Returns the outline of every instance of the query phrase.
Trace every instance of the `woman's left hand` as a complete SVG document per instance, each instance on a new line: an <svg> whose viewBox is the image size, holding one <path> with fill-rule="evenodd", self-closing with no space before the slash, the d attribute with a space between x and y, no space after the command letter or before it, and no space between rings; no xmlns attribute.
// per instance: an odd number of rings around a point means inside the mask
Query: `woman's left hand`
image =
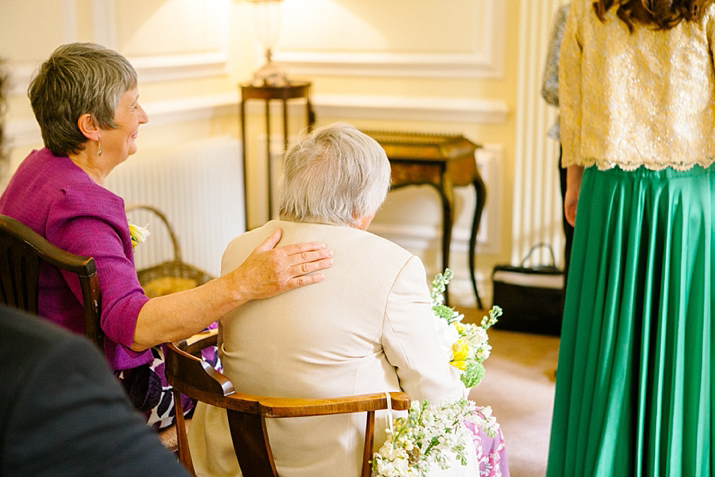
<svg viewBox="0 0 715 477"><path fill-rule="evenodd" d="M332 251L325 248L325 244L316 242L296 244L275 248L281 237L282 232L279 228L250 254L244 263L231 273L237 286L242 292L244 301L268 298L295 288L320 282L325 279L324 274L314 272L328 268L332 266Z"/></svg>
<svg viewBox="0 0 715 477"><path fill-rule="evenodd" d="M277 230L252 252L243 264L230 273L196 288L160 297L150 299L141 310L137 319L132 350L141 351L160 343L185 339L198 332L233 309L251 300L267 298L295 288L323 281L326 277L321 273L312 273L332 266L332 251L326 249L324 244L315 242L298 244L275 248L281 237L281 229Z"/></svg>

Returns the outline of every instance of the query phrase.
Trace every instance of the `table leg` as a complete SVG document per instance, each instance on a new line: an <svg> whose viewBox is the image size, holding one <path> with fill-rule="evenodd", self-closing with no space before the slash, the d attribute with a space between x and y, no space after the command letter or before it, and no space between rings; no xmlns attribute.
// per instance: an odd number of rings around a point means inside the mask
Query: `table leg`
<svg viewBox="0 0 715 477"><path fill-rule="evenodd" d="M315 123L315 115L312 108L312 104L310 98L311 97L308 97L306 106L307 110L307 118L308 132L311 132Z"/></svg>
<svg viewBox="0 0 715 477"><path fill-rule="evenodd" d="M287 101L284 97L283 102L283 123L284 145L284 152L288 151L289 140L288 131L288 114Z"/></svg>
<svg viewBox="0 0 715 477"><path fill-rule="evenodd" d="M487 196L486 187L478 171L473 183L475 189L476 197L475 210L472 225L469 248L469 265L472 284L475 295L478 308L483 310L483 305L478 292L475 275L475 267L476 269L475 256L476 240L479 226L481 219Z"/></svg>
<svg viewBox="0 0 715 477"><path fill-rule="evenodd" d="M453 196L453 187L451 179L447 173L442 173L441 186L438 190L440 195L442 204L443 220L442 255L442 272L449 267L449 263L453 222L453 205L454 201ZM448 286L444 293L445 305L449 305Z"/></svg>
<svg viewBox="0 0 715 477"><path fill-rule="evenodd" d="M242 163L243 171L244 201L244 216L245 226L244 230L248 231L248 193L247 186L248 182L247 175L247 165L246 142L245 101L241 100L240 105L241 136L241 141L243 164Z"/></svg>
<svg viewBox="0 0 715 477"><path fill-rule="evenodd" d="M273 216L272 180L271 144L270 121L270 100L266 99L265 106L266 132L266 150L267 172L267 183L268 205L268 216L267 221L271 220Z"/></svg>

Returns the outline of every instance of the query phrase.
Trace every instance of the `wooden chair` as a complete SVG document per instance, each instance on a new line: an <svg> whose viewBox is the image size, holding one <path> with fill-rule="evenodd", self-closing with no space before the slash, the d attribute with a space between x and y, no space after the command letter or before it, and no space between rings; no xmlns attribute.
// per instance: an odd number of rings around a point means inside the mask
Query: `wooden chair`
<svg viewBox="0 0 715 477"><path fill-rule="evenodd" d="M366 412L366 427L361 476L367 477L371 475L370 461L373 451L375 410L387 409L388 402L384 393L369 394L327 399L297 399L257 396L237 393L228 379L199 357L201 349L217 344L217 334L215 330L198 335L196 340L189 344L185 341L167 344L165 358L167 379L174 388L180 461L191 473L195 474L188 445L179 392L199 401L226 409L236 456L244 477L278 477L266 428L266 418L301 417ZM398 410L409 410L410 400L406 392L391 393L392 408Z"/></svg>
<svg viewBox="0 0 715 477"><path fill-rule="evenodd" d="M4 304L38 315L40 263L46 262L55 267L77 274L82 290L85 324L85 335L104 352L103 342L105 338L100 326L100 294L99 281L94 260L90 257L84 257L67 252L53 245L26 225L8 216L0 215L0 298Z"/></svg>

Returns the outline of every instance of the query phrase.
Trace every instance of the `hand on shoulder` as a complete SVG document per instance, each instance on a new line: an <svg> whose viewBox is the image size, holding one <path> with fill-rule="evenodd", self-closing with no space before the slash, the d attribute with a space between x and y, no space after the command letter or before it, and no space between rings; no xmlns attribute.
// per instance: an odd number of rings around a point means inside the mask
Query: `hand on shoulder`
<svg viewBox="0 0 715 477"><path fill-rule="evenodd" d="M262 244L257 247L241 265L229 274L246 298L246 301L250 300L268 298L295 288L320 282L325 279L325 274L316 272L332 267L333 252L327 249L323 243L315 242L294 244L276 248L283 232L278 227Z"/></svg>

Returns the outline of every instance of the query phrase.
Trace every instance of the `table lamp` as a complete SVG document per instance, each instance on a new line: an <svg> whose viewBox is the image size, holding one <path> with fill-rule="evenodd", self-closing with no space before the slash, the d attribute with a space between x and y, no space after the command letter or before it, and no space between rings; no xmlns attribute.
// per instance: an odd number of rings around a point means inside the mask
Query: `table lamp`
<svg viewBox="0 0 715 477"><path fill-rule="evenodd" d="M286 73L277 66L272 60L272 51L279 38L280 28L282 13L281 4L282 0L249 0L253 5L256 31L259 41L265 49L265 56L266 60L265 64L254 73L251 82L255 86L267 85L272 86L285 86L288 82Z"/></svg>

